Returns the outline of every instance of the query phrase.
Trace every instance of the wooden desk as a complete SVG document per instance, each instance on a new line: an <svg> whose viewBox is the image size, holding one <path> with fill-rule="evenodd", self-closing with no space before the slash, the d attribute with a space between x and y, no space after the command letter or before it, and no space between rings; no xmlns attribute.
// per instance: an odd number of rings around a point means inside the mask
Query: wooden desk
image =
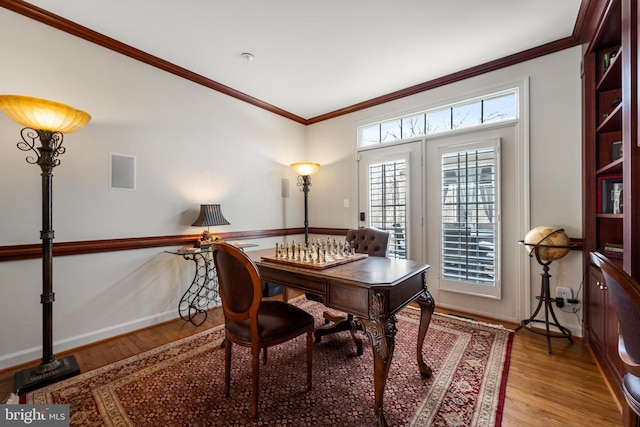
<svg viewBox="0 0 640 427"><path fill-rule="evenodd" d="M383 409L383 396L387 378L393 355L396 329L396 314L409 303L416 301L422 310L417 345L417 362L420 373L423 377L430 377L432 373L430 367L423 361L422 350L424 340L435 306L433 299L427 288L426 273L429 265L407 260L377 257L372 257L325 269L313 269L260 260L262 256L273 256L273 249L247 252L257 265L263 281L297 289L317 296L328 307L354 315L359 328L363 330L371 339L374 358L375 410L376 426L387 426Z"/></svg>

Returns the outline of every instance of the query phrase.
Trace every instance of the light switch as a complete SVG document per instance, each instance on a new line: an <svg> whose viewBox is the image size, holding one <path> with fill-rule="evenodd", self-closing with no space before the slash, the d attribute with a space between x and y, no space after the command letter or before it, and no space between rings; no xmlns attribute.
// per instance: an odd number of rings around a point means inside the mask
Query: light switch
<svg viewBox="0 0 640 427"><path fill-rule="evenodd" d="M343 207L345 208L349 208L350 204L350 203L349 199L344 199L343 203Z"/></svg>

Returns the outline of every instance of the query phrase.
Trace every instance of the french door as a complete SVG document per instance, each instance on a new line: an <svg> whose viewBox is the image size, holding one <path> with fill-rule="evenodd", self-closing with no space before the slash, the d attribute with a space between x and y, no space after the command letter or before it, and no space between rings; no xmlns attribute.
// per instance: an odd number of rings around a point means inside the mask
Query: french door
<svg viewBox="0 0 640 427"><path fill-rule="evenodd" d="M422 173L421 169L422 159L422 141L416 141L388 147L378 148L360 152L358 156L359 208L359 226L373 227L391 232L391 239L389 256L423 261L424 247L423 230Z"/></svg>

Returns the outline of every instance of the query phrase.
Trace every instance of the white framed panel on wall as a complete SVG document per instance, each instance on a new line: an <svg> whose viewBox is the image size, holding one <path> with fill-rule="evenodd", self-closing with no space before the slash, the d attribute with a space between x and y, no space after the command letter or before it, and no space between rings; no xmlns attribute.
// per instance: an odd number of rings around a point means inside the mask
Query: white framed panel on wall
<svg viewBox="0 0 640 427"><path fill-rule="evenodd" d="M136 157L122 154L110 153L109 172L109 189L126 190L136 190Z"/></svg>

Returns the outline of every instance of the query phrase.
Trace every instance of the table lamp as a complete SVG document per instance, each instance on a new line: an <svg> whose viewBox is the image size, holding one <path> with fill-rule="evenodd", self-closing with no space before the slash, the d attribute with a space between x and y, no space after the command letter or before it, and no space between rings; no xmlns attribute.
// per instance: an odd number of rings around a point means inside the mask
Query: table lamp
<svg viewBox="0 0 640 427"><path fill-rule="evenodd" d="M199 215L192 225L193 226L205 226L208 228L202 232L201 238L198 242L198 246L201 248L206 248L210 246L213 240L218 240L218 238L214 238L210 233L209 226L229 225L230 224L222 213L220 204L201 204Z"/></svg>

